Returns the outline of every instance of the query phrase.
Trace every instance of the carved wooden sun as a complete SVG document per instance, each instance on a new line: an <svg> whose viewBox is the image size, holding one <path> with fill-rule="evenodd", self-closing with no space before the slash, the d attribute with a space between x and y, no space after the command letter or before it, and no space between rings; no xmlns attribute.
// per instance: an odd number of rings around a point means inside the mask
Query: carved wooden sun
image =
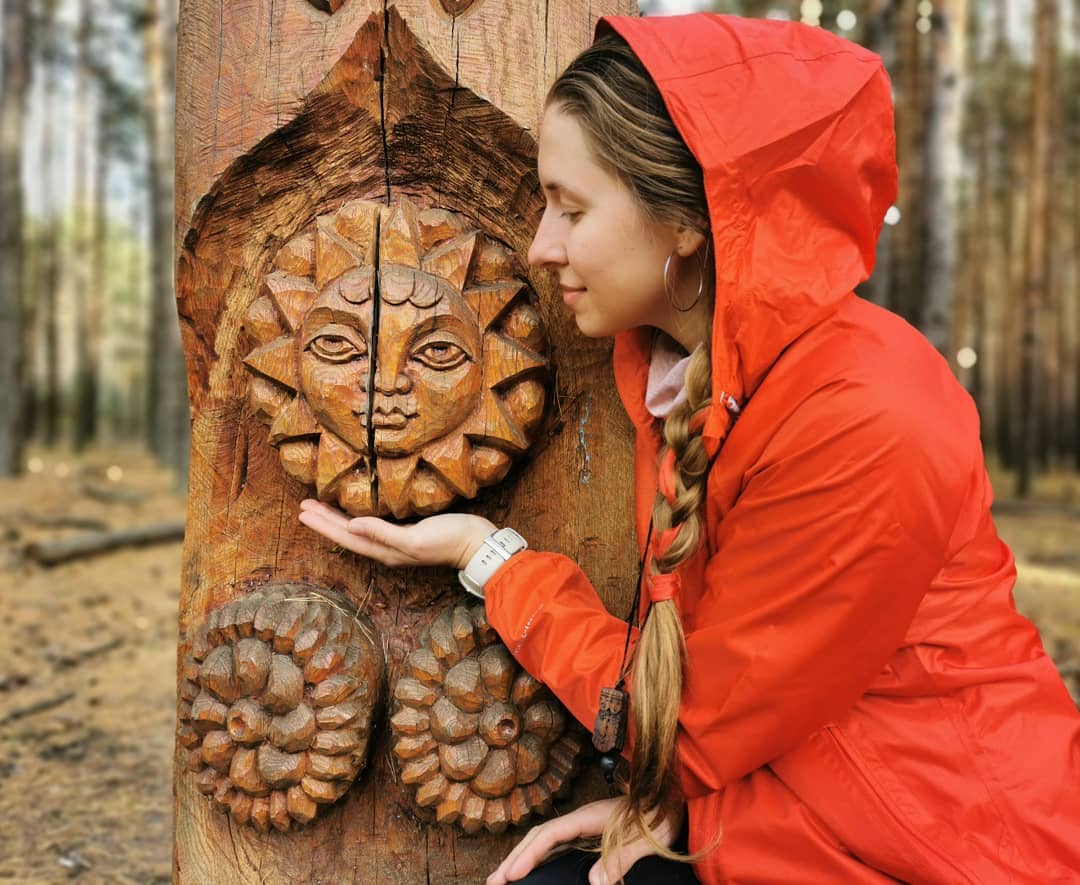
<svg viewBox="0 0 1080 885"><path fill-rule="evenodd" d="M256 346L243 361L251 376L248 401L256 416L270 427L269 443L277 448L285 471L352 514L391 514L397 518L442 510L458 496L469 498L504 477L514 457L528 449L546 402L547 342L525 282L516 275L514 258L506 247L469 226L462 217L441 209L421 209L405 199L390 207L357 199L285 243L264 281L264 292L249 308L243 327Z"/></svg>

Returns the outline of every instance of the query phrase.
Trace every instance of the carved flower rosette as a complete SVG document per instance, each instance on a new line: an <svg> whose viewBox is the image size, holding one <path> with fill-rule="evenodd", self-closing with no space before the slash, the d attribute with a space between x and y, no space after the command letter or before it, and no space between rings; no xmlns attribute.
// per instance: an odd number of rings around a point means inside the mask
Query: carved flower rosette
<svg viewBox="0 0 1080 885"><path fill-rule="evenodd" d="M381 645L375 641L374 627L343 599L320 588L296 583L270 585L238 598L213 611L195 635L185 663L180 687L178 741L188 754L188 769L195 774L197 788L236 821L267 833L271 827L283 831L307 823L346 792L365 765L374 712L380 699L384 665Z"/></svg>
<svg viewBox="0 0 1080 885"><path fill-rule="evenodd" d="M535 814L550 814L553 798L567 794L585 748L584 732L544 685L520 668L487 622L483 608L459 605L436 617L422 636L421 643L406 659L403 676L396 682L391 719L392 751L400 767L400 781L409 786L418 814L443 824L455 824L470 835L483 829L497 834Z"/></svg>

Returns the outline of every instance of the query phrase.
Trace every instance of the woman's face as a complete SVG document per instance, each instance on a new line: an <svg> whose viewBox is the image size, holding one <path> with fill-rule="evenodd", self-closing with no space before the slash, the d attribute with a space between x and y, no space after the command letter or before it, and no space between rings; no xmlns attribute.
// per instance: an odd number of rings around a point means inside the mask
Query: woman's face
<svg viewBox="0 0 1080 885"><path fill-rule="evenodd" d="M553 104L545 111L539 138L538 173L548 203L529 251L529 263L555 272L565 304L571 309L581 332L590 337L609 336L642 325L655 326L673 334L671 326L682 322L670 304L664 290L664 263L680 242L680 226L650 220L626 186L596 162L579 122ZM677 262L675 270L686 264L696 265L696 259ZM693 296L694 285L684 283L680 293L690 286L687 298Z"/></svg>

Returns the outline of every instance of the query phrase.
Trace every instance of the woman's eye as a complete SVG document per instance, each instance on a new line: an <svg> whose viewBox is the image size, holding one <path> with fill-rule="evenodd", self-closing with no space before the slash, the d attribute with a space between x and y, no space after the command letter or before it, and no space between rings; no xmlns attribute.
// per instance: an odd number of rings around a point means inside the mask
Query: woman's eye
<svg viewBox="0 0 1080 885"><path fill-rule="evenodd" d="M438 340L428 342L415 349L412 353L412 358L431 368L439 370L448 370L457 367L470 358L469 354L460 346L451 342Z"/></svg>
<svg viewBox="0 0 1080 885"><path fill-rule="evenodd" d="M329 362L342 363L351 361L366 356L366 349L362 349L346 337L334 335L319 335L310 342L309 349L318 357Z"/></svg>
<svg viewBox="0 0 1080 885"><path fill-rule="evenodd" d="M561 217L567 219L573 223L580 219L583 213L578 210L565 210L561 213Z"/></svg>

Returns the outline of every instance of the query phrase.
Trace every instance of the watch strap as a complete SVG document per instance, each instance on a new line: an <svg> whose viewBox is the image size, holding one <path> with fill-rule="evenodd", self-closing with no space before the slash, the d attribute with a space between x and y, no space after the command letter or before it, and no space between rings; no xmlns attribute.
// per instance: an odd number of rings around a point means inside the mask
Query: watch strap
<svg viewBox="0 0 1080 885"><path fill-rule="evenodd" d="M458 572L459 581L467 592L483 599L485 585L500 567L515 554L527 548L528 544L522 536L511 528L506 527L496 531L486 538L465 567Z"/></svg>

